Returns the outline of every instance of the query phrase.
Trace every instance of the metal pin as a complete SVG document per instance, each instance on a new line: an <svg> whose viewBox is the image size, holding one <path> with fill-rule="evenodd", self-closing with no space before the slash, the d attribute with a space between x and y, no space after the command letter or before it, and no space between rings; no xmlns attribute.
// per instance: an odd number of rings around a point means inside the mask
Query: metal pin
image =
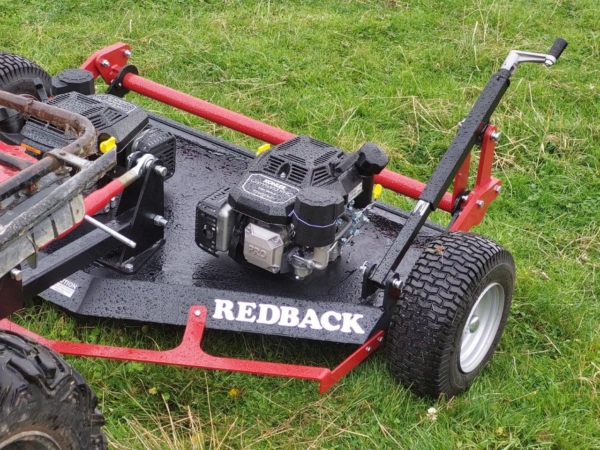
<svg viewBox="0 0 600 450"><path fill-rule="evenodd" d="M117 232L104 224L89 216L85 214L84 218L87 222L100 229L108 234L126 245L131 248L136 248L136 243Z"/></svg>

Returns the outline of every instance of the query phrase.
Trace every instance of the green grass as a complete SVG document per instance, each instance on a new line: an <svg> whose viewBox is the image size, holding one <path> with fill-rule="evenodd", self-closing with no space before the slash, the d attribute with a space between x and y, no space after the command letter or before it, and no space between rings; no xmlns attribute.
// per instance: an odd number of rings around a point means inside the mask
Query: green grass
<svg viewBox="0 0 600 450"><path fill-rule="evenodd" d="M503 133L494 170L506 186L477 231L503 244L513 253L519 270L513 312L495 358L466 394L452 400L428 401L415 397L391 379L381 353L369 359L322 397L310 382L109 361L69 358L99 395L112 447L119 449L200 448L393 448L416 449L493 448L587 449L600 447L600 279L600 64L598 7L596 0L438 1L210 1L22 1L0 0L0 48L31 58L51 72L78 65L95 50L120 40L132 44L135 64L149 78L297 133L307 134L353 151L367 139L383 146L392 157L391 168L426 181L493 70L497 70L511 48L546 52L558 34L571 42L561 61L552 69L523 64L493 119ZM72 319L47 304L37 303L17 319L31 328L55 338L159 348L175 345L182 332L176 328L116 322ZM206 348L216 353L234 352L238 357L277 358L304 364L336 364L348 351L348 347L319 344L317 357L310 345L256 336L208 333ZM149 109L254 149L260 143L146 99L130 96ZM410 203L385 193L384 199L403 205ZM431 406L439 410L435 422L426 415Z"/></svg>

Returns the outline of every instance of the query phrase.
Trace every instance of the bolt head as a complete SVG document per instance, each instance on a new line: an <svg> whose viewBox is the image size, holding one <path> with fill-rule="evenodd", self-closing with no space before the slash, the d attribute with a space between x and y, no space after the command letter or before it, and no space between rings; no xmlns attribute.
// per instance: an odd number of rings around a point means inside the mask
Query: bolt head
<svg viewBox="0 0 600 450"><path fill-rule="evenodd" d="M194 313L195 316L197 317L201 315L201 311L199 310L195 310Z"/></svg>
<svg viewBox="0 0 600 450"><path fill-rule="evenodd" d="M129 263L128 263L123 266L123 268L128 272L133 272L134 267L133 264Z"/></svg>
<svg viewBox="0 0 600 450"><path fill-rule="evenodd" d="M359 268L360 273L364 275L369 264L369 261L365 261Z"/></svg>
<svg viewBox="0 0 600 450"><path fill-rule="evenodd" d="M168 222L163 216L159 215L155 215L153 221L154 225L164 227L168 224Z"/></svg>
<svg viewBox="0 0 600 450"><path fill-rule="evenodd" d="M482 200L478 200L476 203L479 208L482 208L485 204L486 203Z"/></svg>
<svg viewBox="0 0 600 450"><path fill-rule="evenodd" d="M392 282L392 286L397 289L400 289L402 286L402 281L399 279L394 279Z"/></svg>
<svg viewBox="0 0 600 450"><path fill-rule="evenodd" d="M490 134L490 137L493 141L498 142L500 140L501 134L500 132L496 131L495 131Z"/></svg>
<svg viewBox="0 0 600 450"><path fill-rule="evenodd" d="M110 64L108 60L104 59L100 61L101 66L106 67L110 66Z"/></svg>
<svg viewBox="0 0 600 450"><path fill-rule="evenodd" d="M124 50L124 52L123 53L125 57L129 58L132 54L131 50Z"/></svg>
<svg viewBox="0 0 600 450"><path fill-rule="evenodd" d="M15 268L10 271L10 278L16 281L21 281L22 279L22 271L18 269Z"/></svg>
<svg viewBox="0 0 600 450"><path fill-rule="evenodd" d="M366 352L371 352L372 350L373 349L369 346L365 348Z"/></svg>
<svg viewBox="0 0 600 450"><path fill-rule="evenodd" d="M494 190L498 195L501 192L502 188L502 186L496 186L494 189Z"/></svg>
<svg viewBox="0 0 600 450"><path fill-rule="evenodd" d="M155 172L162 177L166 177L168 170L166 167L162 166L155 166L154 169Z"/></svg>

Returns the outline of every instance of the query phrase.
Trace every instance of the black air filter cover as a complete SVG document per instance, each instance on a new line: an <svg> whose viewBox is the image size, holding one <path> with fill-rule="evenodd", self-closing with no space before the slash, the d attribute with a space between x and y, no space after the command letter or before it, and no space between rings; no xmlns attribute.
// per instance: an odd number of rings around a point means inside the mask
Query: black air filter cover
<svg viewBox="0 0 600 450"><path fill-rule="evenodd" d="M363 182L354 166L339 175L335 175L335 168L349 156L342 150L329 144L304 136L299 136L276 146L258 156L251 164L239 183L231 192L228 200L233 209L251 217L271 224L288 224L291 220L291 214L298 194L302 189L314 186L339 194L347 203L349 194Z"/></svg>
<svg viewBox="0 0 600 450"><path fill-rule="evenodd" d="M89 119L100 134L112 135L116 138L118 152L123 150L148 123L148 114L137 106L120 98L111 95L103 94L87 96L76 92L72 92L58 95L47 103L66 110L78 113ZM24 137L23 143L44 153L55 148L61 148L76 139L73 133L64 131L34 117L30 117L25 124L21 132Z"/></svg>
<svg viewBox="0 0 600 450"><path fill-rule="evenodd" d="M336 220L342 215L345 210L344 198L341 193L320 187L311 187L303 189L299 192L296 198L292 220L295 232L295 242L299 245L314 247L322 247L330 244L334 242L336 231Z"/></svg>

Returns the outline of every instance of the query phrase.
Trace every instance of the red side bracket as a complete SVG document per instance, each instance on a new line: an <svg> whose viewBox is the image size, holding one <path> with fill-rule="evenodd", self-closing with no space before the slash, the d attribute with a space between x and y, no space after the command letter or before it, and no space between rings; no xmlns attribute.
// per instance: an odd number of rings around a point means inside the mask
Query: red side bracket
<svg viewBox="0 0 600 450"><path fill-rule="evenodd" d="M452 231L460 230L467 231L473 227L481 223L491 202L496 199L501 189L502 182L495 178L491 177L491 172L496 142L491 135L497 131L495 125L489 125L485 130L482 141L479 166L475 185L468 197L460 214L451 227Z"/></svg>
<svg viewBox="0 0 600 450"><path fill-rule="evenodd" d="M95 79L100 75L106 83L110 84L117 75L120 69L127 64L128 59L131 54L131 49L129 45L119 42L95 52L79 67L92 73Z"/></svg>
<svg viewBox="0 0 600 450"><path fill-rule="evenodd" d="M191 306L188 321L181 344L174 349L161 351L57 341L46 339L6 319L0 320L0 329L17 333L36 340L59 353L66 355L82 356L160 364L206 369L221 370L254 374L286 377L319 381L321 395L325 392L377 349L383 341L384 332L380 331L375 334L338 366L332 370L327 368L217 357L205 353L200 346L205 327L207 311L205 306Z"/></svg>

